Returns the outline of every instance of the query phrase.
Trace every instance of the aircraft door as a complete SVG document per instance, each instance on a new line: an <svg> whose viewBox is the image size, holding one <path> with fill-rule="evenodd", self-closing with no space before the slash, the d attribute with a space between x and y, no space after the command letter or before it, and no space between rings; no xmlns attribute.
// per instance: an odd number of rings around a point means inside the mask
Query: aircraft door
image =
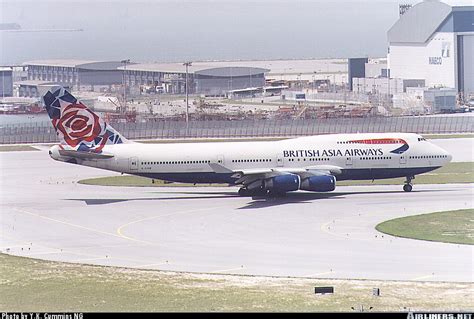
<svg viewBox="0 0 474 319"><path fill-rule="evenodd" d="M400 157L399 161L400 165L405 165L407 162L406 156L402 155L400 155Z"/></svg>
<svg viewBox="0 0 474 319"><path fill-rule="evenodd" d="M283 167L284 165L283 158L281 154L278 154L277 157L277 166L279 167Z"/></svg>
<svg viewBox="0 0 474 319"><path fill-rule="evenodd" d="M223 155L218 155L217 159L217 163L223 166L225 166L224 157Z"/></svg>
<svg viewBox="0 0 474 319"><path fill-rule="evenodd" d="M139 162L137 157L132 157L130 158L129 159L129 165L130 171L137 171L138 169L138 162Z"/></svg>
<svg viewBox="0 0 474 319"><path fill-rule="evenodd" d="M351 167L352 167L353 162L352 161L352 157L346 157L346 166Z"/></svg>

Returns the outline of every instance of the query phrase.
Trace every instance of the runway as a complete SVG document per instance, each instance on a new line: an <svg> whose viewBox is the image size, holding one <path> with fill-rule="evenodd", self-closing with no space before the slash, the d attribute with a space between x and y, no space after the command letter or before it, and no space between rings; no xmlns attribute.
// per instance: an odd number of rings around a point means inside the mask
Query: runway
<svg viewBox="0 0 474 319"><path fill-rule="evenodd" d="M282 199L255 199L236 196L237 188L191 187L130 188L81 185L75 182L84 178L116 174L96 169L76 166L51 160L45 151L33 152L0 152L1 191L0 250L10 254L59 261L178 271L300 277L473 282L473 246L440 243L398 238L378 233L374 228L379 222L398 217L430 212L473 207L473 184L433 185L415 185L412 193L404 193L401 186L374 186L338 187L335 192L324 194L302 192L292 193Z"/></svg>

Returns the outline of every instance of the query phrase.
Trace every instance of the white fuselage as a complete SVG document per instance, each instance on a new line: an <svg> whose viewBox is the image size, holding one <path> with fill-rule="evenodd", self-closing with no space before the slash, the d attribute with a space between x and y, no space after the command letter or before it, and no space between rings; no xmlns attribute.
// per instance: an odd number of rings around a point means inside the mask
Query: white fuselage
<svg viewBox="0 0 474 319"><path fill-rule="evenodd" d="M76 160L78 164L131 174L168 180L198 183L231 182L230 174L217 174L209 164L216 163L232 171L272 168L279 169L287 169L317 167L328 165L339 167L344 171L337 179L371 179L412 176L441 167L451 160L451 156L445 151L427 141L419 135L408 133L372 133L368 134L340 134L302 137L277 141L241 142L180 143L158 144L129 143L104 146L103 154L112 154L113 158L93 160ZM52 157L58 160L66 160L53 152Z"/></svg>

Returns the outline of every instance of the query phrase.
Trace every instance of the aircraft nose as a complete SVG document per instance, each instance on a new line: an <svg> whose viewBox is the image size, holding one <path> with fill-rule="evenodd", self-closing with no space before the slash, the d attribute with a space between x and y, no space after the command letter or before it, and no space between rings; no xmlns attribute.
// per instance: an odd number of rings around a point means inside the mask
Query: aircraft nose
<svg viewBox="0 0 474 319"><path fill-rule="evenodd" d="M438 148L442 155L444 155L446 159L446 163L452 162L451 161L452 159L452 155L448 152L445 150L439 147Z"/></svg>

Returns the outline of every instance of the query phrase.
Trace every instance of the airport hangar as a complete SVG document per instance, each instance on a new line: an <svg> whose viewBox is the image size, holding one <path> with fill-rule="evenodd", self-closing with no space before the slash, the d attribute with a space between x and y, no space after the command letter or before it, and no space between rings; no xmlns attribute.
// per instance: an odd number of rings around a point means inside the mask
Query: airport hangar
<svg viewBox="0 0 474 319"><path fill-rule="evenodd" d="M388 32L389 51L388 56L388 66L391 78L412 79L424 79L427 87L439 87L454 88L467 99L474 94L474 6L453 6L437 1L424 1L413 6L405 12L401 12L400 18L391 28Z"/></svg>
<svg viewBox="0 0 474 319"><path fill-rule="evenodd" d="M226 92L238 89L242 89L265 86L265 74L271 71L268 69L255 67L239 66L230 66L225 62L214 63L198 62L193 62L188 68L188 73L189 93L198 94L204 94L210 96L217 95L224 95ZM155 63L151 64L137 64L126 66L125 76L127 83L130 87L144 86L159 87L164 93L179 94L185 93L186 73L186 69L183 63ZM118 68L125 71L125 66Z"/></svg>
<svg viewBox="0 0 474 319"><path fill-rule="evenodd" d="M79 89L89 89L94 90L95 87L109 87L123 83L123 71L117 69L124 64L119 61L101 61L79 60L39 60L26 62L22 64L27 67L27 81L41 81L52 82Z"/></svg>
<svg viewBox="0 0 474 319"><path fill-rule="evenodd" d="M180 94L185 94L186 68L182 63L158 63L146 64L124 63L120 61L58 60L39 60L24 63L28 70L28 81L44 81L57 83L79 89L93 90L103 87L110 87L116 85L123 85L123 74L127 84L131 89L146 86L156 89L157 87L161 88L163 93ZM222 95L231 90L265 86L265 73L269 72L269 69L245 66L229 66L227 62L212 63L200 62L194 62L188 68L189 93L211 95Z"/></svg>

